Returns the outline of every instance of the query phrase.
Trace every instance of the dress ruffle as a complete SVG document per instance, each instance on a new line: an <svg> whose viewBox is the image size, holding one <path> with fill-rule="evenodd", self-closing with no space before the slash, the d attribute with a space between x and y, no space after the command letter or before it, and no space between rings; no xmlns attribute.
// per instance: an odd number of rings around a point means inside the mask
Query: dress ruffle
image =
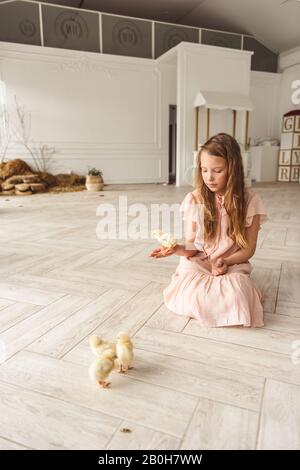
<svg viewBox="0 0 300 470"><path fill-rule="evenodd" d="M253 266L249 263L230 266L226 274L219 276L213 276L209 270L210 266L209 261L201 260L198 255L189 260L182 256L179 265L172 277L171 282L168 287L164 289L163 294L165 305L174 313L196 319L205 327L218 327L234 325L242 325L248 327L263 327L263 309L261 303L261 293L249 276Z"/></svg>
<svg viewBox="0 0 300 470"><path fill-rule="evenodd" d="M251 198L248 205L247 210L245 223L245 227L250 227L252 223L254 215L259 215L260 217L260 225L268 220L263 204L261 200L256 193Z"/></svg>

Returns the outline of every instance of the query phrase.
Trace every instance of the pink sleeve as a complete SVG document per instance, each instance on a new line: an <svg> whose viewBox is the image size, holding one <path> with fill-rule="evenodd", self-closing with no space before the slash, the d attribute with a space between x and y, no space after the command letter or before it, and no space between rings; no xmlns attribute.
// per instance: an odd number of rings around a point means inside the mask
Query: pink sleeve
<svg viewBox="0 0 300 470"><path fill-rule="evenodd" d="M252 223L253 219L253 216L258 214L260 217L260 224L261 224L267 221L268 219L264 205L259 195L255 193L252 193L249 200L246 214L245 227L250 227Z"/></svg>
<svg viewBox="0 0 300 470"><path fill-rule="evenodd" d="M193 243L188 246L187 241L195 240L196 233L193 229L193 222L197 222L197 204L195 199L192 193L188 193L181 204L179 209L182 215L184 222L184 231L186 243L186 249L195 249Z"/></svg>
<svg viewBox="0 0 300 470"><path fill-rule="evenodd" d="M183 220L187 222L197 221L197 207L195 199L192 194L193 193L188 193L185 197L181 204L179 209L182 215Z"/></svg>

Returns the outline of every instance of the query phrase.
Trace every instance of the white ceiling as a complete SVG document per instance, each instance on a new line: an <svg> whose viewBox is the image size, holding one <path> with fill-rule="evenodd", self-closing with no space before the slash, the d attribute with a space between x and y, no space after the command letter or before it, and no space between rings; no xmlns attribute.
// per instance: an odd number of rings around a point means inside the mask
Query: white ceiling
<svg viewBox="0 0 300 470"><path fill-rule="evenodd" d="M267 47L275 52L282 52L300 46L300 0L47 0L43 3L61 4L74 7L141 18L145 18L172 23L248 34L252 35Z"/></svg>

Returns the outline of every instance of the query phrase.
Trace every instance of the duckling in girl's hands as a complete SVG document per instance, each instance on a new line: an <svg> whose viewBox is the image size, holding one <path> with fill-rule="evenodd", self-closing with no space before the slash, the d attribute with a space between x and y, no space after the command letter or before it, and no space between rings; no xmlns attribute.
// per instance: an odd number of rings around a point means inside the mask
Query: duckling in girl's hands
<svg viewBox="0 0 300 470"><path fill-rule="evenodd" d="M105 388L109 387L110 383L105 380L113 370L115 363L114 359L115 357L115 350L111 349L106 349L101 356L95 359L89 368L89 373L90 379L94 382L98 383L101 387Z"/></svg>
<svg viewBox="0 0 300 470"><path fill-rule="evenodd" d="M132 369L132 364L134 356L133 351L133 345L130 338L128 334L122 332L118 334L116 348L117 356L119 364L119 371L120 373L124 373L128 371L128 369Z"/></svg>
<svg viewBox="0 0 300 470"><path fill-rule="evenodd" d="M169 256L175 253L176 248L177 244L177 239L173 238L171 234L162 232L161 230L156 230L152 232L152 235L161 243L161 247L154 249L149 255L150 257L159 258Z"/></svg>
<svg viewBox="0 0 300 470"><path fill-rule="evenodd" d="M159 241L164 248L173 248L176 246L177 242L177 240L169 233L165 233L161 230L156 230L152 232L153 236Z"/></svg>

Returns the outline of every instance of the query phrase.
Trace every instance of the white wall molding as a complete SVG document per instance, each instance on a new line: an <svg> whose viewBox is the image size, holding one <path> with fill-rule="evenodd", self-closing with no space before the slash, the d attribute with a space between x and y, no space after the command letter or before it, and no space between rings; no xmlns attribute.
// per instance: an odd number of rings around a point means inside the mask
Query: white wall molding
<svg viewBox="0 0 300 470"><path fill-rule="evenodd" d="M143 143L137 142L100 142L96 145L103 147L103 151L109 148L111 145L116 146L128 151L135 147L138 152L141 149L151 147L160 152L162 148L161 112L162 98L162 92L161 71L157 65L155 60L149 59L140 59L136 58L111 55L101 55L97 53L89 53L80 51L66 50L61 50L53 48L10 43L0 43L0 57L2 60L23 61L28 65L29 62L52 64L54 67L49 69L54 72L61 73L65 71L75 73L82 72L102 74L109 79L115 79L120 78L126 71L140 73L150 73L155 82L155 88L156 92L154 100L155 104L155 108L153 116L153 123L154 133L152 142Z"/></svg>
<svg viewBox="0 0 300 470"><path fill-rule="evenodd" d="M126 166L124 166L124 160L122 156L114 159L106 158L101 158L100 162L98 158L92 157L88 159L88 166L84 162L84 158L76 158L59 156L52 160L50 170L54 173L68 173L72 172L85 175L87 172L88 168L95 167L100 168L103 172L104 180L106 184L123 183L160 183L165 182L165 178L162 173L163 163L165 159L164 153L159 157L155 158L150 154L143 159L138 158L126 157ZM30 166L34 166L33 159L27 154L21 154L17 156L27 162Z"/></svg>
<svg viewBox="0 0 300 470"><path fill-rule="evenodd" d="M151 146L145 147L139 146L137 145L131 149L125 148L122 144L117 149L115 144L111 142L111 147L106 149L100 146L79 143L76 146L76 142L69 142L71 143L47 140L47 145L54 147L58 149L60 155L73 155L75 159L77 154L78 156L87 155L98 155L102 158L118 158L120 152L124 155L137 155L141 158L144 158L150 150L152 155L160 155L163 153L161 149L155 149ZM24 154L24 147L21 145L13 143L10 146L10 153ZM28 145L33 145L38 142L30 141Z"/></svg>
<svg viewBox="0 0 300 470"><path fill-rule="evenodd" d="M252 51L228 48L217 46L187 42L182 42L175 47L177 48L183 49L187 52L198 52L202 54L207 54L210 56L220 56L224 57L228 56L229 57L238 56L242 57L247 55L252 56L253 52Z"/></svg>
<svg viewBox="0 0 300 470"><path fill-rule="evenodd" d="M280 138L279 127L280 118L279 111L279 100L282 74L278 73L269 73L265 72L251 71L251 98L254 104L254 110L250 115L250 123L249 136L253 139L268 137L273 138Z"/></svg>
<svg viewBox="0 0 300 470"><path fill-rule="evenodd" d="M143 66L147 66L151 67L156 62L152 59L131 57L132 56L119 56L111 54L102 54L95 52L77 51L77 50L53 48L44 46L20 44L0 41L0 53L2 57L26 60L30 59L35 60L53 60L54 62L63 61L70 59L77 61L80 59L84 59L88 63L94 62L100 65L107 63L113 65L114 63L117 65L125 63L131 66L137 65L138 67Z"/></svg>
<svg viewBox="0 0 300 470"><path fill-rule="evenodd" d="M256 71L251 71L251 81L254 77L255 79L255 80L265 84L267 85L271 82L276 81L280 82L282 73L275 73Z"/></svg>
<svg viewBox="0 0 300 470"><path fill-rule="evenodd" d="M185 80L185 66L186 58L185 51L180 47L177 52L177 130L176 153L177 156L176 161L176 186L182 186L185 184L184 180L185 158L185 134L184 130L185 126L185 121L184 112L185 106L184 102L185 98L184 93L184 89L186 85Z"/></svg>
<svg viewBox="0 0 300 470"><path fill-rule="evenodd" d="M13 94L17 95L19 102L32 112L32 124L31 141L37 143L41 141L56 148L58 152L54 157L58 172L71 170L86 173L87 167L97 166L103 169L106 180L117 182L168 182L168 108L175 94L171 82L175 82L170 67L158 63L154 60L101 54L8 43L0 43L0 75L7 84L7 104L14 115ZM10 159L17 156L31 162L31 158L24 148L16 143L12 143L9 150Z"/></svg>

